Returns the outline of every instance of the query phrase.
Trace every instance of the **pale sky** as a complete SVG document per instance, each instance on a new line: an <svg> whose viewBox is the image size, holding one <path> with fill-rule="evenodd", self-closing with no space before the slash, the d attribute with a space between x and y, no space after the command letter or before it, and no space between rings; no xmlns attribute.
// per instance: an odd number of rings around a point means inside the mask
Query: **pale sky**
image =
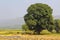
<svg viewBox="0 0 60 40"><path fill-rule="evenodd" d="M28 7L32 4L37 3L41 3L48 4L50 7L51 5L51 7L53 10L53 16L60 15L59 12L60 14L60 0L0 0L0 20L8 19L19 18L17 17L22 17L28 12L26 11Z"/></svg>

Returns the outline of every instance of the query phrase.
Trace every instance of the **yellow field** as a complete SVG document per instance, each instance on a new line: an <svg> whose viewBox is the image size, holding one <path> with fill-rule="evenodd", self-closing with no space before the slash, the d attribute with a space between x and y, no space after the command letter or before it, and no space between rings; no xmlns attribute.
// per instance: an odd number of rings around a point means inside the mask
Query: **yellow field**
<svg viewBox="0 0 60 40"><path fill-rule="evenodd" d="M47 31L45 31L45 30L41 32L41 35L32 35L26 34L16 33L18 32L22 32L18 30L9 30L7 31L0 31L0 40L60 40L60 34L55 33L51 33Z"/></svg>
<svg viewBox="0 0 60 40"><path fill-rule="evenodd" d="M1 40L60 40L60 36L56 36L58 35L54 36L56 35L51 36L53 35L15 35L5 36L7 35L3 36L1 34L0 39Z"/></svg>

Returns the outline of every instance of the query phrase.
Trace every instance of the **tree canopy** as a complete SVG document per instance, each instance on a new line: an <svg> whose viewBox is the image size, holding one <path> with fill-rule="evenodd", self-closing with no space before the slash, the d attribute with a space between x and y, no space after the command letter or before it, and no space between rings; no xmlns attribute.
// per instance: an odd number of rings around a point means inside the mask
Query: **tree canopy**
<svg viewBox="0 0 60 40"><path fill-rule="evenodd" d="M51 31L52 30L52 27L54 23L53 22L52 12L52 8L46 4L38 3L34 4L33 4L28 7L27 12L27 13L24 17L24 19L26 23L28 26L29 30L33 30L36 34L40 34L40 32L44 29L48 29L46 30ZM50 29L51 29L51 30L50 30Z"/></svg>

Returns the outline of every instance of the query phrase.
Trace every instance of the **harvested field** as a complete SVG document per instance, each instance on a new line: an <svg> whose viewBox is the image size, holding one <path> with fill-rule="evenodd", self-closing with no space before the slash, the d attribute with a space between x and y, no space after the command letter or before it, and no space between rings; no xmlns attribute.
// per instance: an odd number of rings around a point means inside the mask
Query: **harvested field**
<svg viewBox="0 0 60 40"><path fill-rule="evenodd" d="M18 35L20 36L16 35L15 36L13 35L9 36L0 36L0 40L60 40L60 36L52 35L54 36L50 35Z"/></svg>

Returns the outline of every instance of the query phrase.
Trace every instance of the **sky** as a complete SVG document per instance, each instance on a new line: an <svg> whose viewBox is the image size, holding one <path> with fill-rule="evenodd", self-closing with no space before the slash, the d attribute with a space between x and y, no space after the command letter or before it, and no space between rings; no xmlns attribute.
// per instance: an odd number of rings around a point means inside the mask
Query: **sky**
<svg viewBox="0 0 60 40"><path fill-rule="evenodd" d="M51 8L53 9L53 14L52 14L54 17L58 15L60 15L59 12L60 14L60 7L59 3L60 5L60 0L0 0L0 20L10 19L22 17L27 13L27 8L32 4L39 3L43 3L48 5L52 7Z"/></svg>

